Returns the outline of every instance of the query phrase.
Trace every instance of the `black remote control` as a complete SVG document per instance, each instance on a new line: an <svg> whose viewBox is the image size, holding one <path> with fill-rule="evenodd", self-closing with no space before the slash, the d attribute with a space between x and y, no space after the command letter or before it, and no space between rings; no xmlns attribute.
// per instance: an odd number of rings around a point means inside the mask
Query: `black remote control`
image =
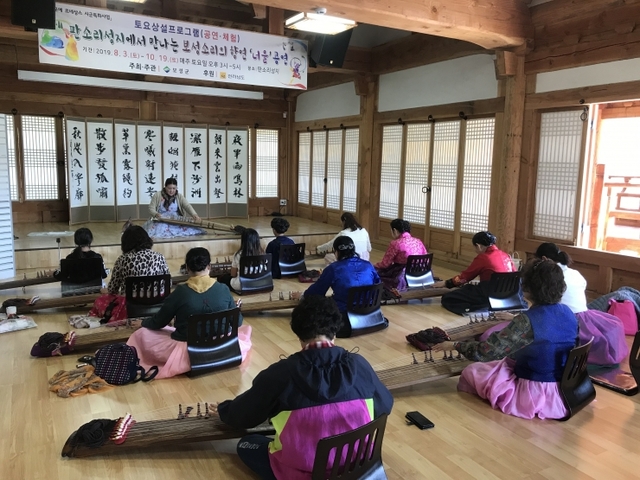
<svg viewBox="0 0 640 480"><path fill-rule="evenodd" d="M408 412L405 416L408 421L416 426L421 429L427 429L432 428L436 425L420 413L417 411L411 411L413 412Z"/></svg>

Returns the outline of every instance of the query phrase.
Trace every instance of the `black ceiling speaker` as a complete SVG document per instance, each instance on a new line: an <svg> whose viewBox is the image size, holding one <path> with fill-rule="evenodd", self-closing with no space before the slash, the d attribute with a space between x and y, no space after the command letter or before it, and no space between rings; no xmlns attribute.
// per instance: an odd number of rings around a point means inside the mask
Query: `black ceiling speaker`
<svg viewBox="0 0 640 480"><path fill-rule="evenodd" d="M326 66L341 68L343 64L353 30L349 29L336 35L317 35L312 47L310 56L315 65Z"/></svg>
<svg viewBox="0 0 640 480"><path fill-rule="evenodd" d="M38 28L47 29L55 29L55 0L11 0L11 24L21 26L30 31L37 31Z"/></svg>

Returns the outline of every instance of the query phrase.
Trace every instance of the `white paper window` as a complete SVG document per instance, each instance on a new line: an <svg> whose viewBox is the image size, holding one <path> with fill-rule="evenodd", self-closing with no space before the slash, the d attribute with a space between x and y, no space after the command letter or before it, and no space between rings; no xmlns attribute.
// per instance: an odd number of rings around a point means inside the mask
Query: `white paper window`
<svg viewBox="0 0 640 480"><path fill-rule="evenodd" d="M359 148L359 128L352 128L345 131L344 161L343 182L343 190L342 211L356 212L357 208L358 174Z"/></svg>
<svg viewBox="0 0 640 480"><path fill-rule="evenodd" d="M383 127L382 142L382 155L379 216L382 218L393 219L397 218L399 198L402 149L403 125L390 125Z"/></svg>
<svg viewBox="0 0 640 480"><path fill-rule="evenodd" d="M312 140L313 144L312 171L312 205L323 207L324 205L325 187L326 151L327 134L325 130L321 132L313 132L313 136Z"/></svg>
<svg viewBox="0 0 640 480"><path fill-rule="evenodd" d="M55 121L54 117L31 116L23 115L21 119L22 123L22 136L25 190L25 200L53 200L58 199L57 159Z"/></svg>
<svg viewBox="0 0 640 480"><path fill-rule="evenodd" d="M533 234L538 237L560 240L574 242L574 230L578 183L580 171L584 124L580 118L579 110L541 113L540 137L536 189L536 196L533 226Z"/></svg>
<svg viewBox="0 0 640 480"><path fill-rule="evenodd" d="M18 182L15 147L14 122L14 117L7 115L3 117L6 119L6 127L5 131L7 148L9 173L10 193L10 197L12 201L18 201Z"/></svg>
<svg viewBox="0 0 640 480"><path fill-rule="evenodd" d="M275 129L256 129L256 160L255 164L256 172L256 198L262 198L266 197L273 198L278 197L278 152L279 148L278 141L279 132Z"/></svg>
<svg viewBox="0 0 640 480"><path fill-rule="evenodd" d="M331 130L328 135L327 164L327 190L326 207L332 209L340 210L340 193L342 181L342 164L343 142L343 130Z"/></svg>
<svg viewBox="0 0 640 480"><path fill-rule="evenodd" d="M298 203L309 205L309 189L311 160L311 132L304 132L299 134L298 153Z"/></svg>
<svg viewBox="0 0 640 480"><path fill-rule="evenodd" d="M449 121L435 123L433 148L434 148L431 198L430 221L431 227L453 230L454 226L458 160L459 152L460 121Z"/></svg>
<svg viewBox="0 0 640 480"><path fill-rule="evenodd" d="M11 278L15 276L14 245L13 241L11 197L8 188L0 189L0 279ZM5 186L9 181L9 168L8 147L7 143L9 131L13 136L13 130L6 127L4 118L14 120L10 116L0 115L0 182Z"/></svg>
<svg viewBox="0 0 640 480"><path fill-rule="evenodd" d="M485 118L466 121L466 132L465 155L462 183L461 228L461 232L474 233L488 229L488 223L490 196L491 177L495 124L495 118Z"/></svg>
<svg viewBox="0 0 640 480"><path fill-rule="evenodd" d="M427 123L413 124L407 126L406 154L405 159L404 202L402 218L410 222L418 224L425 224L427 195L422 189L428 185L429 161L431 134L431 124Z"/></svg>

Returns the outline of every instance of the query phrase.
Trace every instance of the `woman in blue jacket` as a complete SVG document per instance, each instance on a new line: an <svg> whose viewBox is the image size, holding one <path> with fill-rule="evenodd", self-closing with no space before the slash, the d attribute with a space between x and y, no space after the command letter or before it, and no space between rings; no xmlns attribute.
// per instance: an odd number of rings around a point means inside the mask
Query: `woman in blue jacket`
<svg viewBox="0 0 640 480"><path fill-rule="evenodd" d="M334 242L333 247L337 260L326 267L317 281L304 292L304 296L316 295L325 296L330 287L333 292L333 298L344 318L343 327L336 335L339 339L351 336L351 328L346 314L347 308L348 290L353 287L370 286L381 282L380 278L376 270L369 261L362 260L356 252L353 240L346 236L339 236Z"/></svg>

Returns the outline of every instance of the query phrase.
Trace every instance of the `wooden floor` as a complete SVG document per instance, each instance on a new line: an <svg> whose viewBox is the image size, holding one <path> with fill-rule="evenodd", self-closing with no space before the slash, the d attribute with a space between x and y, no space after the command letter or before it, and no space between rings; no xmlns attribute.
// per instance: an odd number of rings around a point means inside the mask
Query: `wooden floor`
<svg viewBox="0 0 640 480"><path fill-rule="evenodd" d="M245 322L253 327L253 349L240 368L192 379L185 376L119 387L105 393L62 399L49 392L47 380L60 369L73 369L78 355L45 359L31 359L28 354L31 346L43 332L66 331L68 311L33 315L39 328L0 335L0 354L5 364L0 373L0 479L24 479L61 480L115 479L124 480L197 479L255 479L234 455L236 441L207 442L199 444L181 445L159 451L82 459L62 459L59 454L67 437L82 424L97 418L116 418L128 412L140 420L175 417L178 404L188 405L198 402L218 402L235 396L248 388L256 374L279 358L299 350L299 344L288 326L289 311L244 317ZM387 425L383 449L383 459L388 477L393 480L430 479L623 479L640 478L640 416L636 415L640 397L628 397L597 387L597 400L568 422L523 420L502 414L474 396L456 392L456 377L394 392L395 404ZM406 334L461 318L443 311L437 298L424 303L382 307L391 324L387 330L352 339L338 340L338 344L350 350L355 348L375 366L405 363L413 350L405 341ZM417 409L435 423L435 428L423 431L405 424L404 414ZM304 285L288 280L277 280L275 292L304 289ZM266 296L244 297L243 302L264 300ZM436 268L436 274L444 278L454 273ZM309 262L310 267L321 267L322 259ZM178 267L179 260L170 260L171 271ZM378 260L383 252L373 251L373 260Z"/></svg>

